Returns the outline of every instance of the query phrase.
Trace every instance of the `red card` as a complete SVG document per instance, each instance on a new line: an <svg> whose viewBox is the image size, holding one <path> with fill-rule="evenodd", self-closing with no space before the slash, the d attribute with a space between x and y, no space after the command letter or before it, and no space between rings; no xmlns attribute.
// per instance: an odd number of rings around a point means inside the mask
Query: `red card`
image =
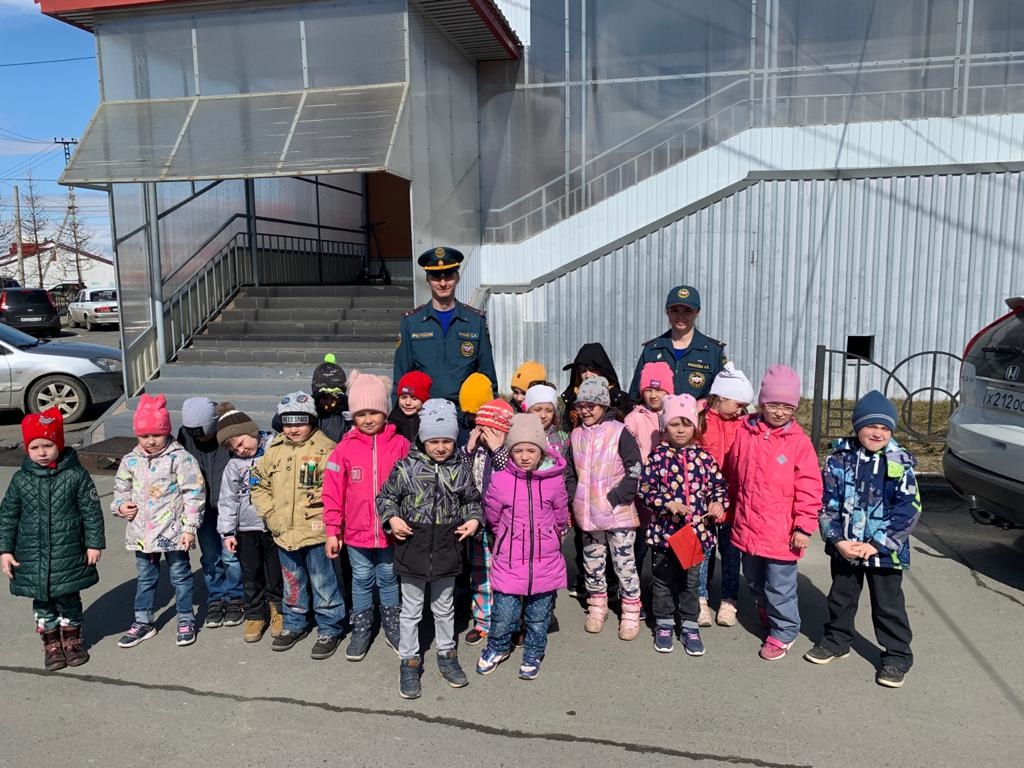
<svg viewBox="0 0 1024 768"><path fill-rule="evenodd" d="M702 546L696 533L691 525L686 524L668 539L669 544L683 569L689 569L701 563L704 558Z"/></svg>

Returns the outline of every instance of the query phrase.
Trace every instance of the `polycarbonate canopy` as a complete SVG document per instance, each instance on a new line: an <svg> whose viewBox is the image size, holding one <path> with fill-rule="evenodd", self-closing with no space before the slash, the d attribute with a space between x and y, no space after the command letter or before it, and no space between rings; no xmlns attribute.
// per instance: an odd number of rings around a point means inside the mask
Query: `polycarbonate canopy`
<svg viewBox="0 0 1024 768"><path fill-rule="evenodd" d="M335 88L167 99L105 102L99 106L61 180L61 184L155 181L173 181L324 174L389 170L389 159L406 94L405 82Z"/></svg>

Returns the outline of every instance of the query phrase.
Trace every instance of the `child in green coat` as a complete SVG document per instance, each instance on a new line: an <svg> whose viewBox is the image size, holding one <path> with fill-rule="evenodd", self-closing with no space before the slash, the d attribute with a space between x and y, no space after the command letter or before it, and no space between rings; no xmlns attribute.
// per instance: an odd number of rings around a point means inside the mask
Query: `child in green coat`
<svg viewBox="0 0 1024 768"><path fill-rule="evenodd" d="M26 454L21 469L14 475L0 506L0 568L9 579L12 594L32 598L37 628L43 639L45 670L50 671L85 664L90 658L83 645L82 630L83 608L80 591L98 582L97 564L105 544L103 514L95 486L72 448L65 448L61 413L56 407L26 416L21 424Z"/></svg>

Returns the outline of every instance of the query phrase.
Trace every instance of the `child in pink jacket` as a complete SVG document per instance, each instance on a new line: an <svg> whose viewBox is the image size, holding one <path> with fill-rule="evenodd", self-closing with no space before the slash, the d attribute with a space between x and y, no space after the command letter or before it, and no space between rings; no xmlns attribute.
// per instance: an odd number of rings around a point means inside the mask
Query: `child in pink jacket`
<svg viewBox="0 0 1024 768"><path fill-rule="evenodd" d="M726 460L726 471L734 512L732 542L742 553L743 572L756 601L762 624L770 630L760 650L761 658L770 661L782 659L797 637L800 627L797 591L797 563L804 553L816 524L822 496L822 480L816 452L809 438L793 418L800 396L800 377L791 369L778 364L769 368L761 382L759 396L760 413L744 418Z"/></svg>
<svg viewBox="0 0 1024 768"><path fill-rule="evenodd" d="M346 432L329 457L323 480L324 521L327 537L325 547L327 556L333 560L339 557L342 540L346 546L352 570L352 634L346 652L346 660L361 661L368 651L372 640L374 618L373 589L378 588L381 605L381 623L387 645L397 652L399 641L400 598L398 581L393 568L393 541L382 528L375 498L397 462L409 453L410 444L387 419L391 382L385 378L354 371L349 380L349 405L356 428Z"/></svg>

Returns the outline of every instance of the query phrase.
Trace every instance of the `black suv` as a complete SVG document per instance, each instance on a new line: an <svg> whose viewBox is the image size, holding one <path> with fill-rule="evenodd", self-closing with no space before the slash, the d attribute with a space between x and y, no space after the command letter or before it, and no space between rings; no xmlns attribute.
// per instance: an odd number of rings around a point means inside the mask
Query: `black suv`
<svg viewBox="0 0 1024 768"><path fill-rule="evenodd" d="M41 289L17 288L5 288L0 293L0 321L10 326L38 336L60 336L61 326L59 314L48 291Z"/></svg>

